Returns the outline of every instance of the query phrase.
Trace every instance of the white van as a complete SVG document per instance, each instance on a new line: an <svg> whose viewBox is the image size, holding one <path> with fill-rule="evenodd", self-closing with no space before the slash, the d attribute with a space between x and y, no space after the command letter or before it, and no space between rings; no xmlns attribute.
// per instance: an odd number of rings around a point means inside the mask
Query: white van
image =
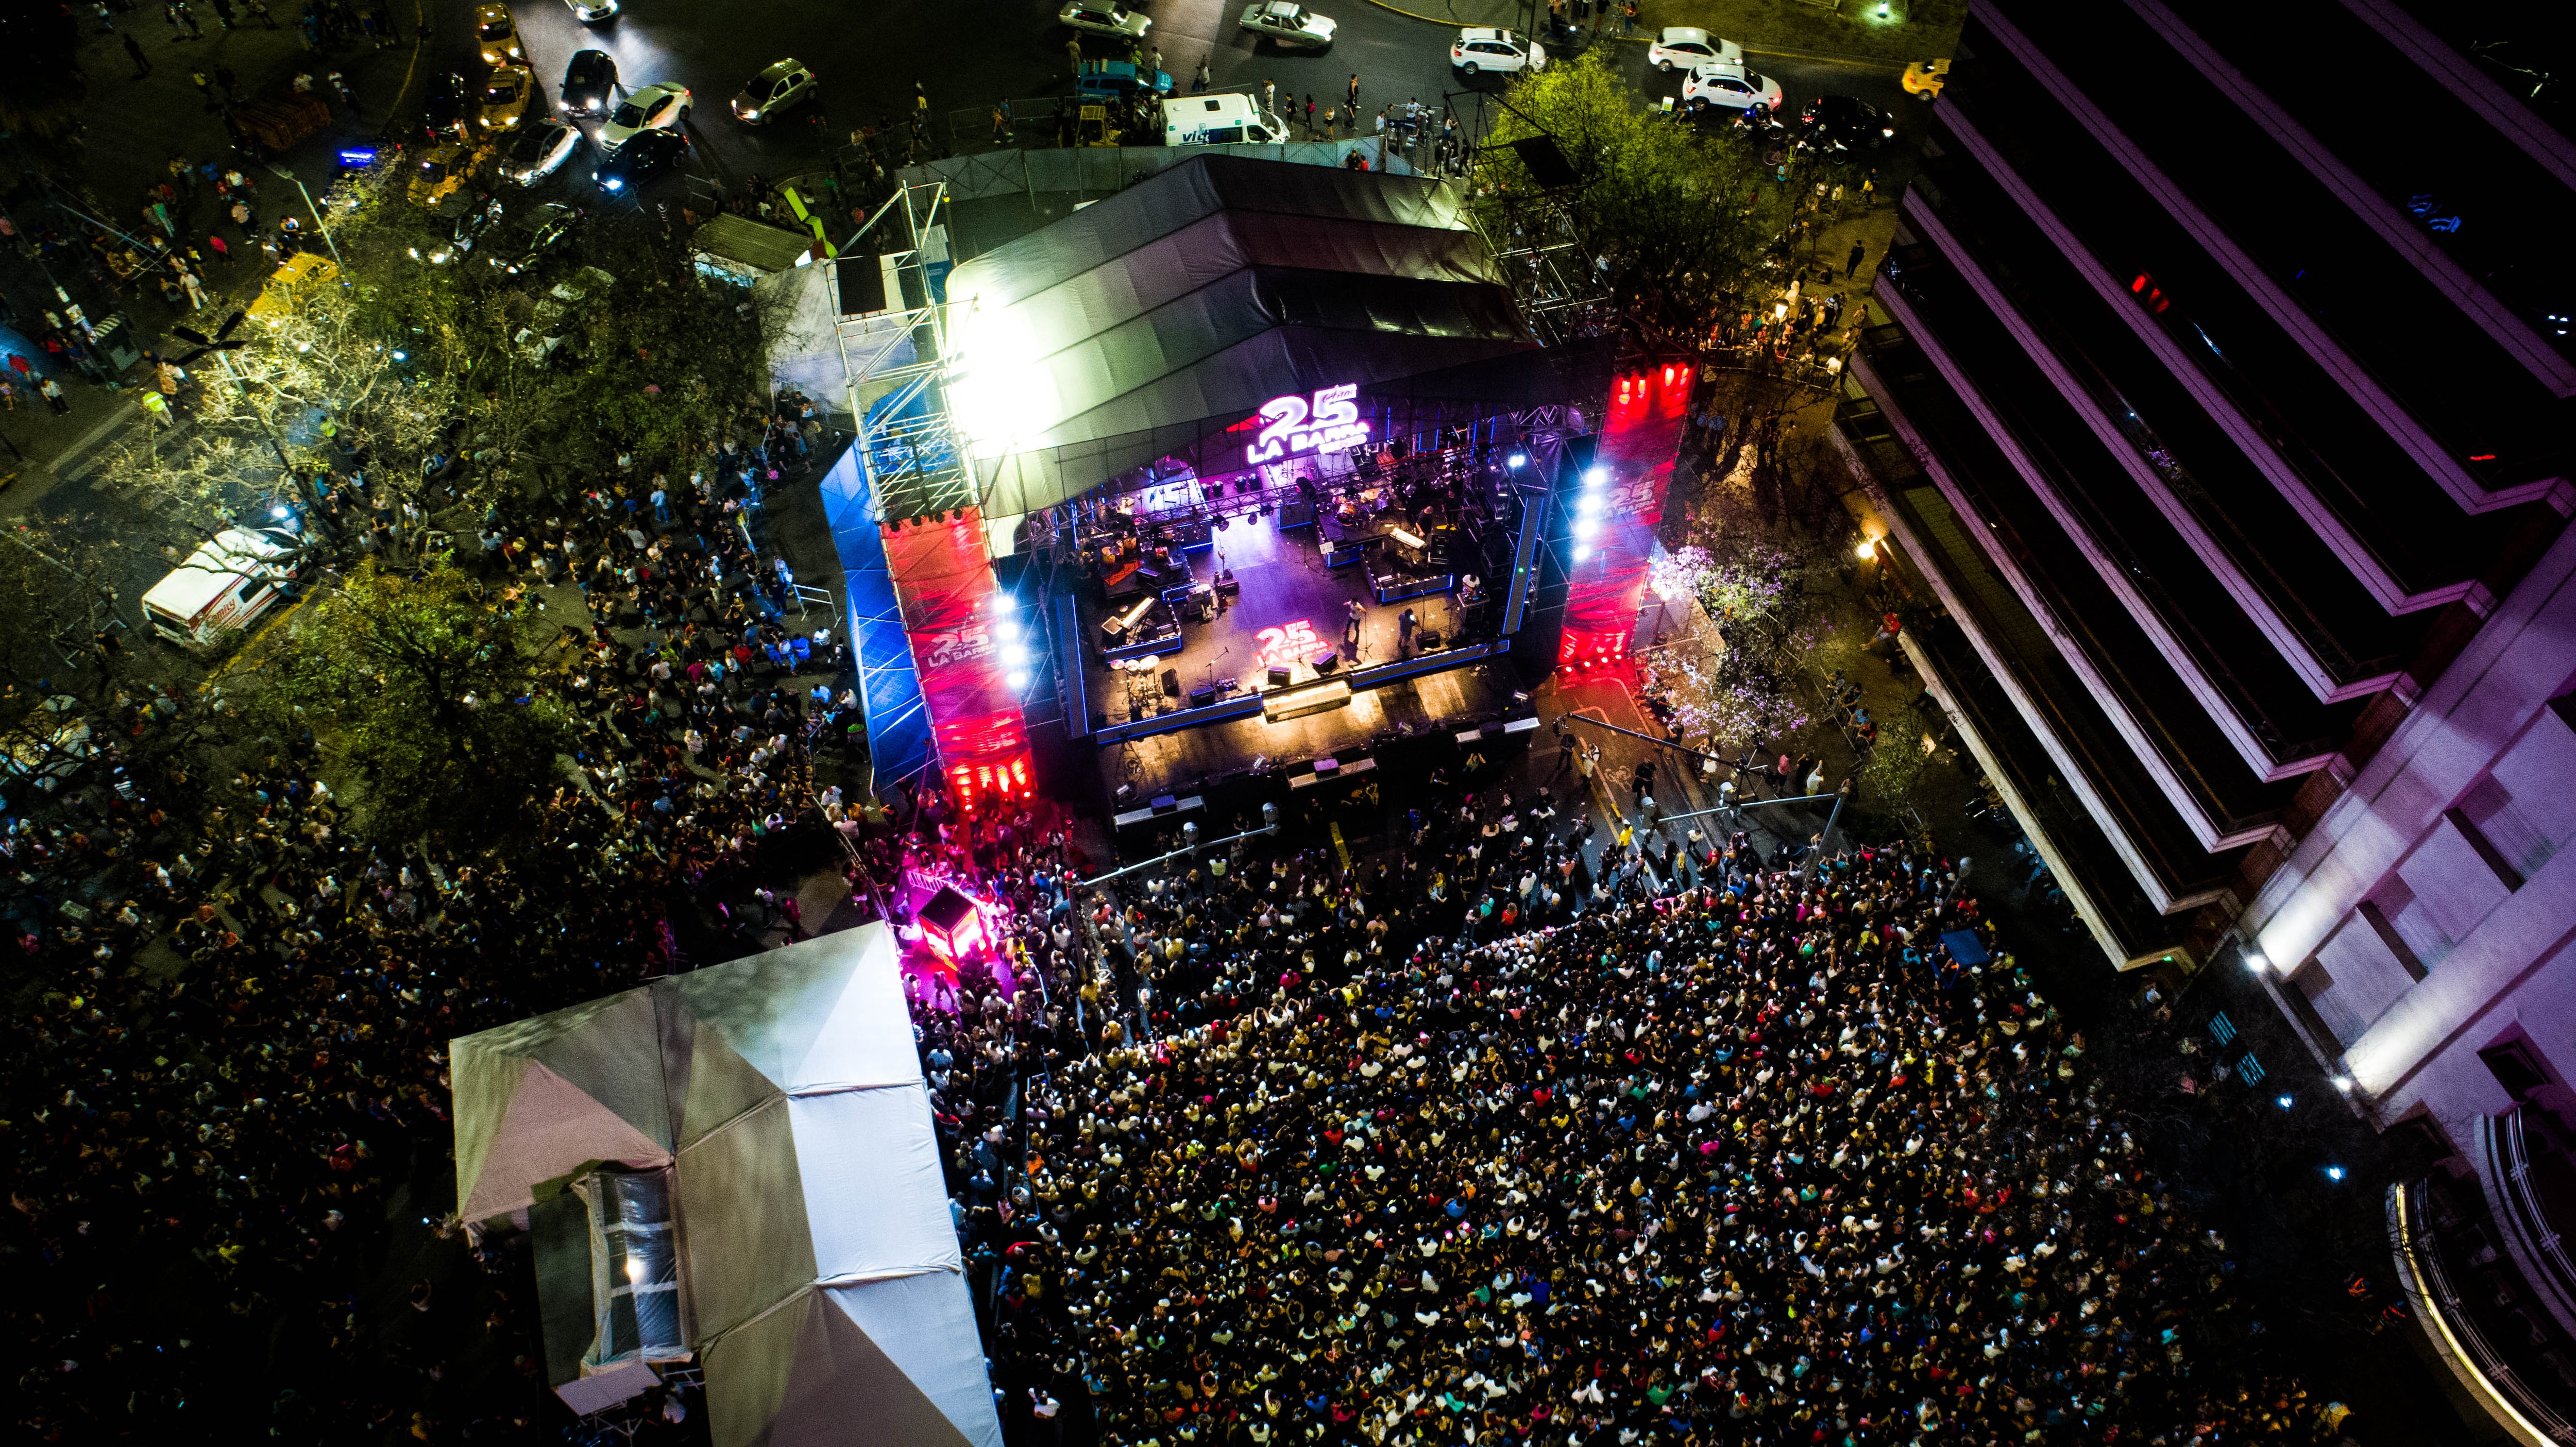
<svg viewBox="0 0 2576 1447"><path fill-rule="evenodd" d="M146 623L156 636L187 646L201 646L225 630L245 627L278 603L294 573L291 565L275 561L290 552L291 542L275 533L230 528L197 549L188 560L145 593L142 603Z"/></svg>
<svg viewBox="0 0 2576 1447"><path fill-rule="evenodd" d="M1265 114L1251 95L1240 93L1216 93L1169 97L1162 102L1165 121L1164 145L1169 146L1246 143L1280 143L1290 139L1288 128L1273 115Z"/></svg>

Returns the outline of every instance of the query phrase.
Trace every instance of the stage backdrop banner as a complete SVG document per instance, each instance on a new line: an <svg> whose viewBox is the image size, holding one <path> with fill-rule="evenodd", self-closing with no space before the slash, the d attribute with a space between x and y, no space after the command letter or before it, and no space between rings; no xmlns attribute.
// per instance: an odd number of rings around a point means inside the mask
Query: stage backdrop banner
<svg viewBox="0 0 2576 1447"><path fill-rule="evenodd" d="M993 602L998 592L980 509L972 508L884 528L888 567L914 657L942 771L959 806L972 812L985 797L1026 796L1032 783L1025 725L1016 694L1008 685Z"/></svg>
<svg viewBox="0 0 2576 1447"><path fill-rule="evenodd" d="M1579 540L1587 521L1598 525L1573 565L1558 666L1577 670L1620 663L1627 655L1675 464L1693 378L1689 365L1674 364L1621 373L1615 380L1593 466L1602 480L1575 479L1574 497Z"/></svg>

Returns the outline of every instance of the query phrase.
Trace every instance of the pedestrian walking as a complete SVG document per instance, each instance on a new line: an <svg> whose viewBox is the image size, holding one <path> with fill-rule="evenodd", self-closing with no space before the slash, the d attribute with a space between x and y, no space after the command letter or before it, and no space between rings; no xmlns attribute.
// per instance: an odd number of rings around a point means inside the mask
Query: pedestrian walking
<svg viewBox="0 0 2576 1447"><path fill-rule="evenodd" d="M224 30L229 31L234 28L235 10L231 0L212 0L212 6L218 17L219 23Z"/></svg>
<svg viewBox="0 0 2576 1447"><path fill-rule="evenodd" d="M134 78L141 78L149 75L152 70L152 65L143 49L131 34L122 35L122 45L135 66Z"/></svg>
<svg viewBox="0 0 2576 1447"><path fill-rule="evenodd" d="M256 240L257 218L246 200L236 198L229 211L230 218L245 241Z"/></svg>
<svg viewBox="0 0 2576 1447"><path fill-rule="evenodd" d="M1065 48L1069 58L1072 76L1078 80L1082 73L1083 57L1079 37L1066 40Z"/></svg>
<svg viewBox="0 0 2576 1447"><path fill-rule="evenodd" d="M326 82L342 104L354 112L355 108L354 96L341 71L334 69L327 73Z"/></svg>
<svg viewBox="0 0 2576 1447"><path fill-rule="evenodd" d="M51 376L42 379L38 385L39 390L54 413L58 415L66 415L70 410L68 401L58 383Z"/></svg>
<svg viewBox="0 0 2576 1447"><path fill-rule="evenodd" d="M1359 107L1360 85L1360 77L1355 73L1349 77L1346 98L1348 112L1355 115Z"/></svg>
<svg viewBox="0 0 2576 1447"><path fill-rule="evenodd" d="M217 107L212 88L212 80L207 72L201 70L192 73L192 82L199 91L204 104L204 109L210 112L214 111Z"/></svg>
<svg viewBox="0 0 2576 1447"><path fill-rule="evenodd" d="M1304 111L1304 119L1307 132L1311 136L1314 131L1317 102L1312 93L1308 93L1305 100Z"/></svg>
<svg viewBox="0 0 2576 1447"><path fill-rule="evenodd" d="M1204 57L1197 67L1193 82L1193 93L1204 93L1208 88L1212 80L1209 62Z"/></svg>
<svg viewBox="0 0 2576 1447"><path fill-rule="evenodd" d="M178 14L188 33L190 39L204 39L202 30L187 0L176 0Z"/></svg>
<svg viewBox="0 0 2576 1447"><path fill-rule="evenodd" d="M1844 275L1847 280L1855 273L1865 255L1865 244L1856 239L1847 255Z"/></svg>
<svg viewBox="0 0 2576 1447"><path fill-rule="evenodd" d="M1275 100L1276 84L1274 80L1266 79L1262 82L1263 90L1263 109L1265 114L1275 114Z"/></svg>
<svg viewBox="0 0 2576 1447"><path fill-rule="evenodd" d="M210 232L207 239L209 247L214 251L219 261L229 261L229 246L219 235Z"/></svg>

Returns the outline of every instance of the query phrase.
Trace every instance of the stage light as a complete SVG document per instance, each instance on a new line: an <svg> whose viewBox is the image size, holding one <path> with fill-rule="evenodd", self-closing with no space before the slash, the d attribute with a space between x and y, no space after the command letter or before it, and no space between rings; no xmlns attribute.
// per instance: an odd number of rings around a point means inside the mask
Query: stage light
<svg viewBox="0 0 2576 1447"><path fill-rule="evenodd" d="M1572 553L1573 560L1578 563L1584 560L1589 554L1589 548L1581 544L1577 544Z"/></svg>
<svg viewBox="0 0 2576 1447"><path fill-rule="evenodd" d="M1025 646L1017 643L1011 643L1004 646L1000 652L1004 665L1015 668L1025 667L1029 660L1029 651Z"/></svg>
<svg viewBox="0 0 2576 1447"><path fill-rule="evenodd" d="M1025 691L1032 680L1032 676L1026 669L1012 671L1006 678L1006 684L1013 692Z"/></svg>
<svg viewBox="0 0 2576 1447"><path fill-rule="evenodd" d="M997 592L990 596L989 606L997 614L1009 614L1015 612L1018 606L1015 595L1008 592Z"/></svg>
<svg viewBox="0 0 2576 1447"><path fill-rule="evenodd" d="M2345 1179L2347 1172L2341 1165L2330 1165L2325 1168L2325 1173L2328 1179L2333 1182L2340 1182Z"/></svg>
<svg viewBox="0 0 2576 1447"><path fill-rule="evenodd" d="M2286 1093L2276 1097L2276 1105L2281 1109L2286 1111L2292 1108L2294 1104L2294 1096Z"/></svg>
<svg viewBox="0 0 2576 1447"><path fill-rule="evenodd" d="M1874 559L1878 539L1874 538L1865 538L1856 549L1856 555L1860 560L1867 561Z"/></svg>
<svg viewBox="0 0 2576 1447"><path fill-rule="evenodd" d="M2332 1078L2332 1083L2338 1091L2349 1094L2354 1090L2356 1082L2348 1075L2338 1075Z"/></svg>
<svg viewBox="0 0 2576 1447"><path fill-rule="evenodd" d="M1577 539L1587 541L1598 534L1601 525L1596 518L1584 517L1576 522L1572 530Z"/></svg>
<svg viewBox="0 0 2576 1447"><path fill-rule="evenodd" d="M1595 466L1587 471L1585 475L1585 482L1587 486L1599 486L1606 482L1608 474L1605 467Z"/></svg>
<svg viewBox="0 0 2576 1447"><path fill-rule="evenodd" d="M1014 617L1004 617L997 620L993 626L995 633L1005 639L1016 639L1020 633L1020 626Z"/></svg>
<svg viewBox="0 0 2576 1447"><path fill-rule="evenodd" d="M1606 500L1597 493L1587 493L1578 500L1578 512L1585 517L1596 516L1607 507Z"/></svg>
<svg viewBox="0 0 2576 1447"><path fill-rule="evenodd" d="M1509 467L1517 469L1525 465L1527 460L1526 455L1522 453L1516 452L1508 456L1507 463Z"/></svg>

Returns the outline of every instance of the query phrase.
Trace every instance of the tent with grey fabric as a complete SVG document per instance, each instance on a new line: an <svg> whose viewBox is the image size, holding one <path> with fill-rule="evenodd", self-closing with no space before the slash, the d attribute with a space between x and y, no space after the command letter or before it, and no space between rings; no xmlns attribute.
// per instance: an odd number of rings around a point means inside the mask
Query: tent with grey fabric
<svg viewBox="0 0 2576 1447"><path fill-rule="evenodd" d="M703 1369L713 1437L720 1446L799 1443L1000 1444L1000 1438L890 931L875 923L458 1039L453 1046L459 1201L477 1229L526 1229L535 1251L548 1380L576 1412L596 1412L644 1392L677 1363Z"/></svg>
<svg viewBox="0 0 2576 1447"><path fill-rule="evenodd" d="M1351 384L1360 406L1402 404L1413 413L1470 403L1479 413L1576 401L1598 391L1603 376L1596 354L1560 357L1539 350L1490 249L1464 222L1458 183L1215 155L1174 166L1035 232L959 264L948 276L951 414L972 455L976 493L988 517L1053 506L1132 469L1231 430L1273 399Z"/></svg>

